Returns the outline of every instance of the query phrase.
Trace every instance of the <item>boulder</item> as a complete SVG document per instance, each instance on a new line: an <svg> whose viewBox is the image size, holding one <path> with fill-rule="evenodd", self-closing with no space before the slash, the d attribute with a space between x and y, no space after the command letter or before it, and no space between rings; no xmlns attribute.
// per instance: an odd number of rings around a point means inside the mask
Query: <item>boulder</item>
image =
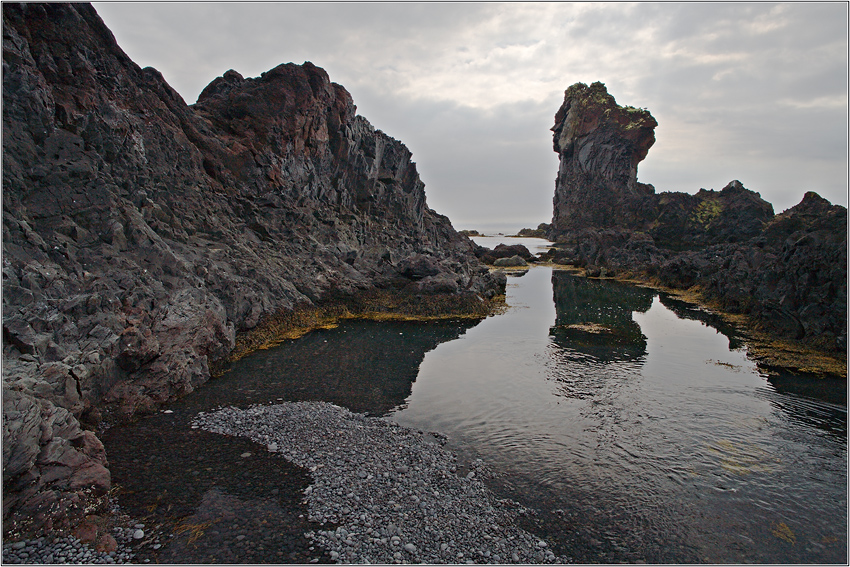
<svg viewBox="0 0 850 567"><path fill-rule="evenodd" d="M498 244L493 250L483 246L477 246L475 250L475 254L484 264L494 265L498 259L503 259L510 258L514 256L518 256L526 261L534 261L534 257L527 248L527 247L521 244L508 245L504 244Z"/></svg>
<svg viewBox="0 0 850 567"><path fill-rule="evenodd" d="M719 191L701 189L697 194L655 192L654 187L637 182L637 167L653 144L656 123L647 110L619 106L602 83L576 84L566 90L563 104L555 116L553 145L560 158L549 237L559 245L544 256L552 261L586 267L588 275L602 276L622 272L642 274L664 285L679 288L698 286L708 298L716 299L728 311L748 314L777 336L798 340L842 357L846 346L846 258L847 210L807 191L799 205L775 216L772 205L735 179Z"/></svg>
<svg viewBox="0 0 850 567"><path fill-rule="evenodd" d="M511 257L503 258L499 258L494 261L494 265L498 267L518 267L527 266L528 264L521 256L517 255Z"/></svg>

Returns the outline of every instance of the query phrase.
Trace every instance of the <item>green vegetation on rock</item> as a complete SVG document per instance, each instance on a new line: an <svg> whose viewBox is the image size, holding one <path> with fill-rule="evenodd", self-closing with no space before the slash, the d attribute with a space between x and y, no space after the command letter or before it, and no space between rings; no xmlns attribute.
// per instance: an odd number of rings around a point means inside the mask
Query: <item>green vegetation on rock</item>
<svg viewBox="0 0 850 567"><path fill-rule="evenodd" d="M692 212L689 218L690 222L698 224L704 228L707 228L713 220L717 218L723 211L723 206L717 199L706 199L699 203Z"/></svg>

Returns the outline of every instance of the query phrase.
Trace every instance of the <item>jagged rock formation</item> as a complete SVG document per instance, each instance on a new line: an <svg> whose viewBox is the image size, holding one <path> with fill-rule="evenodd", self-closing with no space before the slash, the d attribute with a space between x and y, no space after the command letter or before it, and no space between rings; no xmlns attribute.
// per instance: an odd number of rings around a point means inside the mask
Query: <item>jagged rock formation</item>
<svg viewBox="0 0 850 567"><path fill-rule="evenodd" d="M602 83L597 82L589 86L579 82L566 90L564 103L555 116L553 143L554 150L560 157L551 230L553 235L586 228L631 225L636 221L629 214L640 201L640 196L654 192L653 187L637 183L637 164L645 158L649 149L655 142L654 129L658 124L648 111L618 105Z"/></svg>
<svg viewBox="0 0 850 567"><path fill-rule="evenodd" d="M637 166L653 143L656 122L647 111L618 106L601 82L589 86L579 83L566 90L564 103L555 116L554 147L560 158L550 238L560 243L548 256L556 261L587 267L590 276L626 273L645 276L670 287L687 288L698 286L708 299L717 299L727 311L749 314L776 336L795 339L840 356L846 349L846 260L847 210L808 191L800 204L776 216L770 204L735 180L720 191L701 190L695 195L680 193L655 193L654 187L637 182Z"/></svg>
<svg viewBox="0 0 850 567"><path fill-rule="evenodd" d="M110 483L105 452L91 429L100 420L103 402L129 416L189 392L210 377L210 364L228 355L238 334L247 332L272 315L350 297L369 297L369 308L393 308L388 298L423 296L467 312L485 313L485 299L501 292L505 283L474 258L472 242L455 232L448 219L427 208L424 189L408 149L358 116L350 94L313 64L284 64L252 80L230 71L210 83L194 106L188 106L155 69L137 67L123 52L89 4L3 4L3 522L5 534L25 534L44 528L68 526L101 501Z"/></svg>

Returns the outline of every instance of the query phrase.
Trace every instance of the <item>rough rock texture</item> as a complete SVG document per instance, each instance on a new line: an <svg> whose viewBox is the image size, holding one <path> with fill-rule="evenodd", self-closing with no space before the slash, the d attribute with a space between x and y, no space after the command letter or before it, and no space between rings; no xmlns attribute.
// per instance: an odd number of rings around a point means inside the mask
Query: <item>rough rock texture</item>
<svg viewBox="0 0 850 567"><path fill-rule="evenodd" d="M655 122L647 111L618 106L600 82L589 86L579 83L567 89L563 105L555 116L554 147L560 158L550 238L559 242L559 249L550 251L548 259L587 267L589 275L642 274L677 289L698 286L707 297L718 300L728 311L749 314L775 336L800 340L824 351L840 354L846 350L847 238L847 210L808 191L800 204L776 216L771 205L735 180L720 191L701 190L696 194L654 192L654 187L637 182L637 166L653 143Z"/></svg>
<svg viewBox="0 0 850 567"><path fill-rule="evenodd" d="M553 147L560 157L551 230L554 235L591 226L598 227L632 225L635 221L630 215L642 196L654 192L653 187L637 183L637 164L645 158L649 149L655 142L654 129L657 123L648 111L618 105L602 83L597 82L589 86L579 82L565 91L565 100L555 117Z"/></svg>
<svg viewBox="0 0 850 567"><path fill-rule="evenodd" d="M536 257L529 251L527 247L521 244L509 245L503 244L499 244L493 249L478 245L475 245L474 254L484 263L490 265L495 265L497 260L511 258L515 256L519 257L525 262L532 262L536 261Z"/></svg>
<svg viewBox="0 0 850 567"><path fill-rule="evenodd" d="M519 230L516 236L521 237L548 238L549 234L551 230L551 225L548 223L540 223L536 229L524 228Z"/></svg>
<svg viewBox="0 0 850 567"><path fill-rule="evenodd" d="M81 518L110 485L105 456L93 434L82 430L100 421L102 401L129 416L191 391L209 378L211 363L228 355L237 336L273 314L367 291L406 296L440 294L468 308L500 292L500 284L474 256L472 242L455 232L448 219L427 208L424 189L407 148L357 116L350 94L311 63L282 65L252 80L230 70L205 88L196 105L189 107L154 68L140 69L125 55L90 4L3 4L3 255L4 533L17 534ZM31 518L25 526L15 518Z"/></svg>

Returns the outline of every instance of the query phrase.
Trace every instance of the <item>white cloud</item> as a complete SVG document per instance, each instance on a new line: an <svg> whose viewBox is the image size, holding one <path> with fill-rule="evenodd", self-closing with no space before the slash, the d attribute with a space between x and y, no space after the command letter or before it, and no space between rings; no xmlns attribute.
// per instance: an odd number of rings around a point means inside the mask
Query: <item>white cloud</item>
<svg viewBox="0 0 850 567"><path fill-rule="evenodd" d="M701 187L719 188L736 177L781 209L813 187L832 202L847 204L847 5L838 3L304 3L111 3L94 5L126 51L138 64L155 66L190 104L210 81L230 68L253 77L283 62L311 60L351 92L361 114L411 148L425 183L430 205L459 223L486 218L505 220L521 216L542 221L549 217L557 165L548 130L569 84L602 80L619 103L648 108L658 120L657 141L638 175L661 190L697 191Z"/></svg>

